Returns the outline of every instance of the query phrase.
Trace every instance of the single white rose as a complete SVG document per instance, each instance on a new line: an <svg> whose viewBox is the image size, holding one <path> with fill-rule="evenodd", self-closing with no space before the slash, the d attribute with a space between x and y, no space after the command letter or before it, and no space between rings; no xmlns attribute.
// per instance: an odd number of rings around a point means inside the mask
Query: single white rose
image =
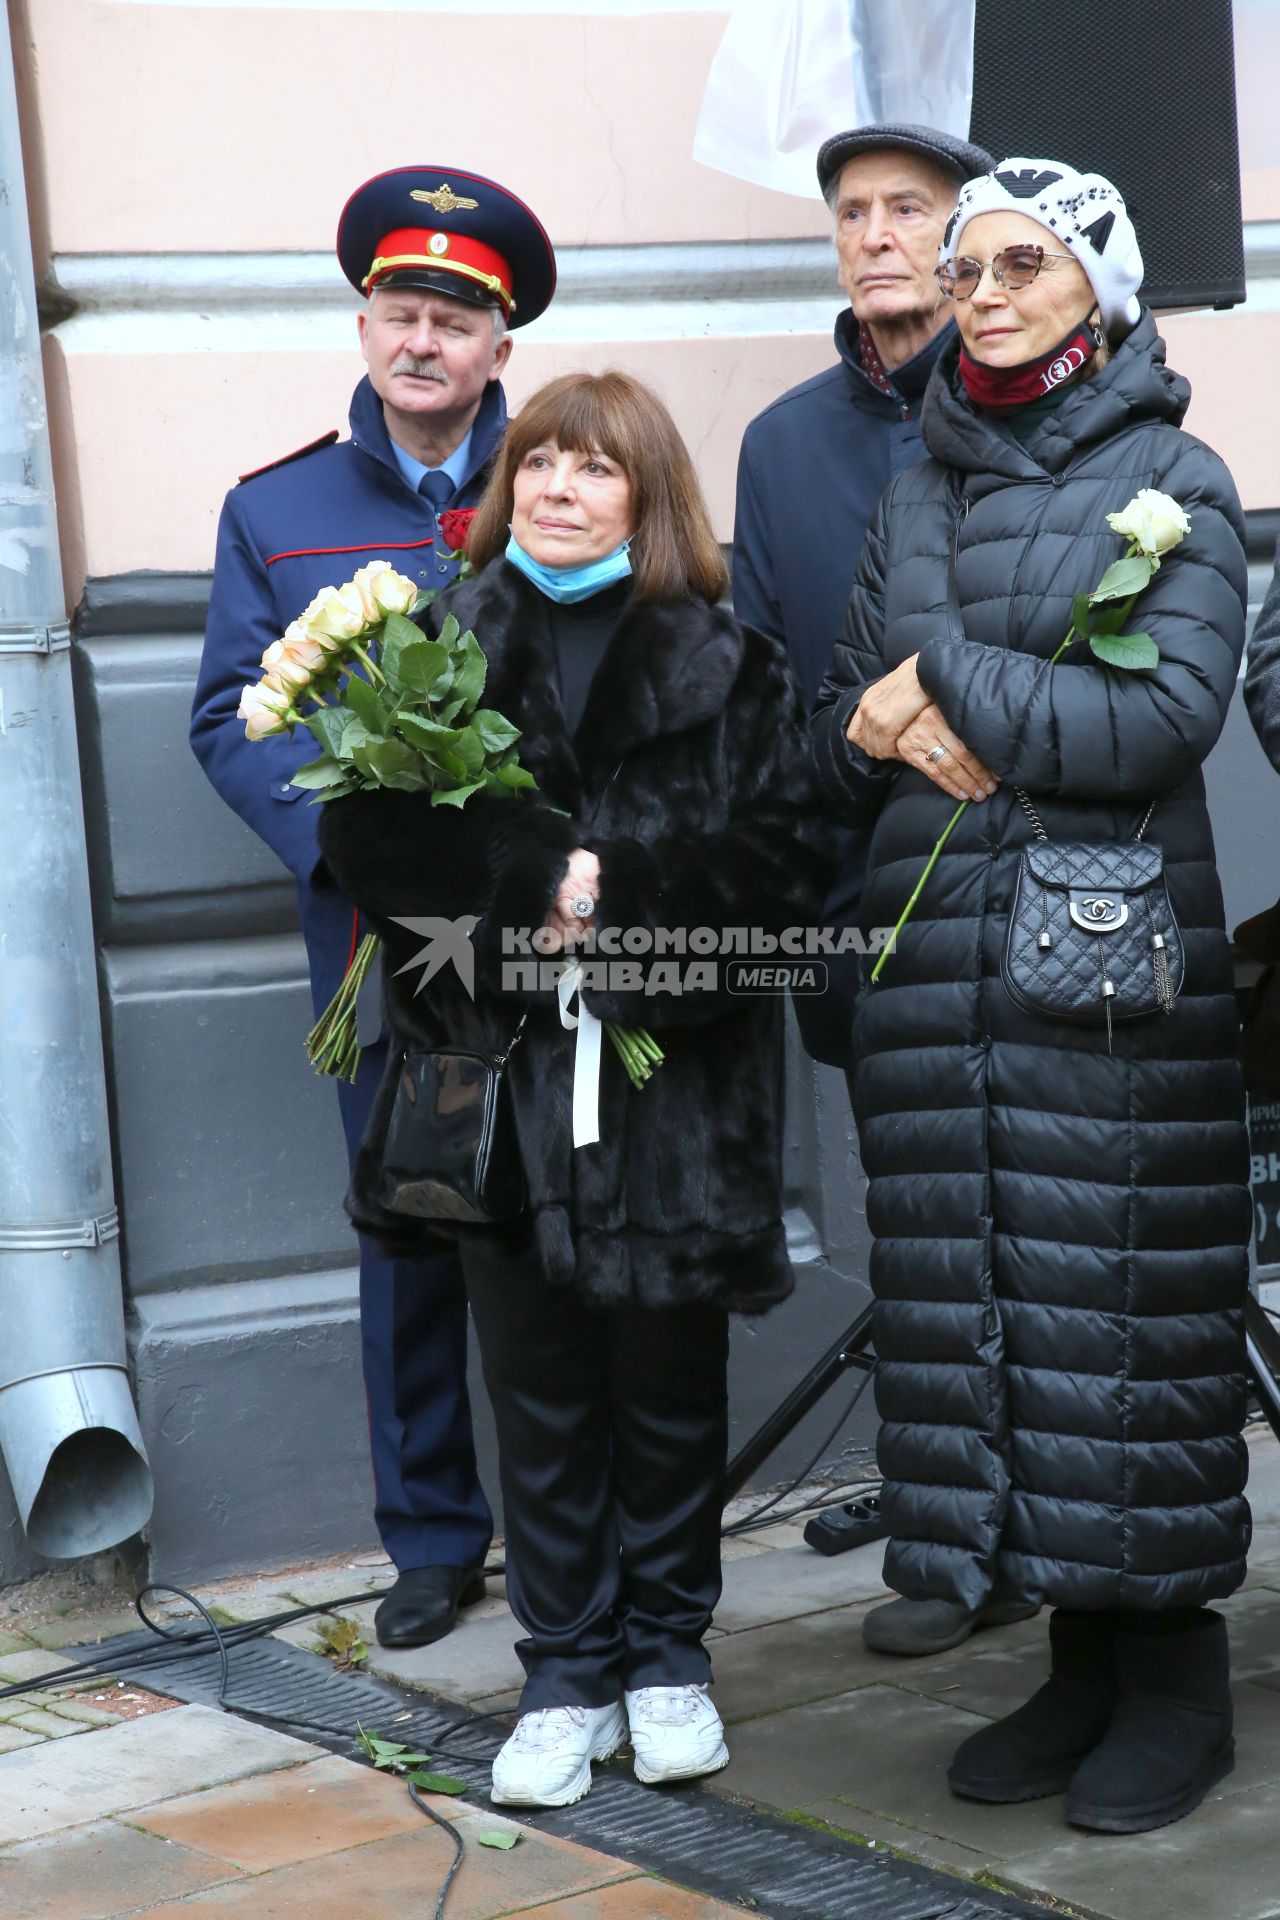
<svg viewBox="0 0 1280 1920"><path fill-rule="evenodd" d="M312 669L295 658L283 641L276 641L268 648L262 658L265 682L273 688L279 688L295 695L311 683ZM315 651L321 661L325 658L322 650L316 647Z"/></svg>
<svg viewBox="0 0 1280 1920"><path fill-rule="evenodd" d="M1108 523L1116 533L1136 544L1148 557L1156 561L1179 544L1191 527L1189 518L1179 503L1170 496L1153 489L1142 489L1122 512L1106 515Z"/></svg>
<svg viewBox="0 0 1280 1920"><path fill-rule="evenodd" d="M301 623L307 636L323 644L327 641L345 643L357 638L368 625L360 592L349 583L341 589L327 588L317 595L301 617Z"/></svg>
<svg viewBox="0 0 1280 1920"><path fill-rule="evenodd" d="M390 563L385 561L374 561L359 569L347 585L359 596L366 625L378 625L382 618L374 592L374 583L380 573L390 570Z"/></svg>
<svg viewBox="0 0 1280 1920"><path fill-rule="evenodd" d="M285 730L287 716L291 708L291 699L288 691L281 686L273 686L267 679L253 686L245 686L236 715L246 722L246 738L251 741L258 741Z"/></svg>
<svg viewBox="0 0 1280 1920"><path fill-rule="evenodd" d="M413 582L387 565L385 571L379 574L373 584L373 592L379 612L379 618L384 618L393 613L406 615L417 597L417 588Z"/></svg>

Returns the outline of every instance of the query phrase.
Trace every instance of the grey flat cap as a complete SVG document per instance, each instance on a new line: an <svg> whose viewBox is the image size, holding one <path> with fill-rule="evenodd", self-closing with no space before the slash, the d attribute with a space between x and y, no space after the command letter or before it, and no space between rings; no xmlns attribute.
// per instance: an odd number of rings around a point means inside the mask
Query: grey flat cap
<svg viewBox="0 0 1280 1920"><path fill-rule="evenodd" d="M849 159L861 153L891 149L904 149L921 154L955 175L958 185L994 170L997 159L982 148L931 127L907 123L871 124L832 136L820 147L816 164L819 184L824 196L831 181Z"/></svg>

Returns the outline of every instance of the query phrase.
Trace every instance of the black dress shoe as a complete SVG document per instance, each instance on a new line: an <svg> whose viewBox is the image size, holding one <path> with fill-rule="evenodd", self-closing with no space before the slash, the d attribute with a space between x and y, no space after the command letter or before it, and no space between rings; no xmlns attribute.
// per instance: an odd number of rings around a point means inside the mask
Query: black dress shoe
<svg viewBox="0 0 1280 1920"><path fill-rule="evenodd" d="M486 1591L483 1568L460 1568L436 1565L402 1571L376 1611L374 1621L377 1640L382 1647L390 1649L416 1648L431 1644L447 1635L455 1626L459 1609L483 1599Z"/></svg>

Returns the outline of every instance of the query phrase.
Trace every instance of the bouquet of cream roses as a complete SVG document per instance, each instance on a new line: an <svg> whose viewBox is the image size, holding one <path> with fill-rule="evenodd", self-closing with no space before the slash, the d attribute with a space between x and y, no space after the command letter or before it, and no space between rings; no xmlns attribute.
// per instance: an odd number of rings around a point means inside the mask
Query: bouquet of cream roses
<svg viewBox="0 0 1280 1920"><path fill-rule="evenodd" d="M1138 598L1159 569L1162 555L1177 547L1191 527L1182 505L1155 489L1142 489L1123 510L1106 515L1110 528L1128 541L1125 553L1108 567L1092 593L1074 598L1072 623L1048 664L1054 665L1077 639L1087 639L1091 654L1104 665L1127 671L1149 670L1159 663L1159 650L1148 633L1122 633ZM949 836L970 803L961 802L939 838L870 976L875 985L924 889Z"/></svg>
<svg viewBox="0 0 1280 1920"><path fill-rule="evenodd" d="M250 740L258 741L304 725L323 751L293 774L292 783L327 803L366 787L428 792L431 805L461 807L476 793L509 803L537 784L518 758L519 730L497 710L481 706L488 665L474 634L449 613L436 640L428 640L411 617L434 599L382 560L365 565L345 586L323 590L262 657L263 678L244 689L238 710ZM359 944L337 993L307 1037L307 1053L318 1072L354 1080L360 1055L355 1018L356 999L382 943L371 933ZM663 1056L649 1034L604 1023L634 1085L643 1086Z"/></svg>

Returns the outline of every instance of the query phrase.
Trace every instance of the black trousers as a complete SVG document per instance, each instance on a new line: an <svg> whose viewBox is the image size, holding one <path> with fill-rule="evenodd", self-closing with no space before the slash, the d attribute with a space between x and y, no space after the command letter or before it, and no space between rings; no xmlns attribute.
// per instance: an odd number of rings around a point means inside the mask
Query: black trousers
<svg viewBox="0 0 1280 1920"><path fill-rule="evenodd" d="M528 1637L516 1645L527 1676L521 1708L609 1705L627 1688L707 1682L711 1664L702 1642L720 1594L720 1534L727 1449L727 1313L708 1307L594 1309L576 1294L546 1284L531 1242L484 1233L462 1237L464 1275L498 1434L509 1604Z"/></svg>

